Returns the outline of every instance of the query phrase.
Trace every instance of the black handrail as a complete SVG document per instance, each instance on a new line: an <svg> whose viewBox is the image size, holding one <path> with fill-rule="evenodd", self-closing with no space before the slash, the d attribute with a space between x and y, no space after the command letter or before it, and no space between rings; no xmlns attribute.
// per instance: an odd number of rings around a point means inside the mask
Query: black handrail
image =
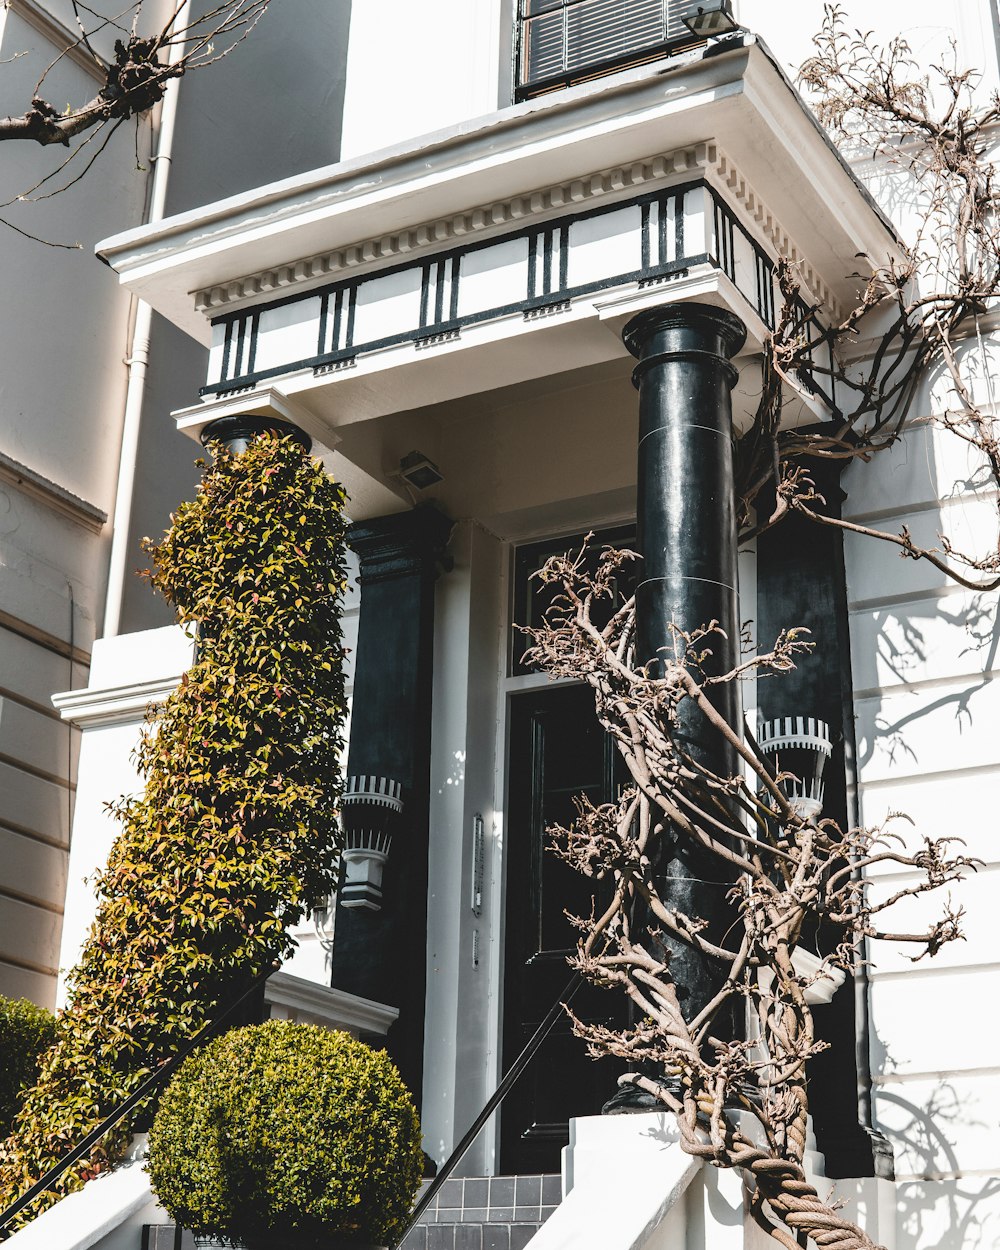
<svg viewBox="0 0 1000 1250"><path fill-rule="evenodd" d="M56 1180L140 1102L166 1080L187 1057L202 1046L280 966L275 963L256 976L247 989L220 1014L207 1022L182 1049L163 1063L130 1095L11 1205L0 1214L0 1233L27 1206L50 1187Z"/></svg>
<svg viewBox="0 0 1000 1250"><path fill-rule="evenodd" d="M573 998L583 981L582 973L577 971L559 996L509 1069L475 1120L441 1168L410 1214L402 1231L392 1244L392 1250L397 1248L428 1207L481 1131L525 1069L562 1014L564 1008Z"/></svg>

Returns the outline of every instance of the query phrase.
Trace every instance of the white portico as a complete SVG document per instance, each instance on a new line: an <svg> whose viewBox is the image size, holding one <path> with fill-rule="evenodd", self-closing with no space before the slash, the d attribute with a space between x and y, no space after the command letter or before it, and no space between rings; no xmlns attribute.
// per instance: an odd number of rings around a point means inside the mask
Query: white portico
<svg viewBox="0 0 1000 1250"><path fill-rule="evenodd" d="M106 241L99 250L127 287L212 351L202 396L174 414L193 437L217 417L255 413L293 422L311 435L329 470L346 484L362 534L362 612L350 772L401 781L412 837L389 854L383 910L338 921L338 941L368 953L352 962L348 991L398 1007L401 1061L422 1085L427 1150L440 1159L486 1099L504 1065L512 991L504 960L514 924L510 886L516 834L508 785L521 696L539 693L538 675L520 672L511 657L512 545L631 522L635 515L637 412L622 329L638 312L674 303L710 305L738 318L747 331L732 408L738 426L752 409L757 381L753 362L780 302L773 273L779 258L794 262L804 300L849 307L855 295L859 254L881 262L896 246L891 229L835 152L764 46L749 35L537 99L400 147L277 183ZM400 476L400 461L416 449L438 466L444 479L420 494L452 523L445 573L434 584L434 564L448 530L411 541L414 495ZM387 622L421 621L411 656L388 692L362 679L365 650ZM405 987L394 986L376 952L399 949L406 933ZM410 644L403 635L379 636L380 664L391 667ZM418 902L394 909L392 874L402 867ZM366 715L372 723L416 726L406 742L361 727ZM468 901L480 850L476 829L483 829L482 897L476 907ZM405 609L390 587L396 577L412 577ZM478 1148L481 1168L495 1163L493 1141ZM413 686L404 714L391 700ZM379 744L361 761L365 736Z"/></svg>

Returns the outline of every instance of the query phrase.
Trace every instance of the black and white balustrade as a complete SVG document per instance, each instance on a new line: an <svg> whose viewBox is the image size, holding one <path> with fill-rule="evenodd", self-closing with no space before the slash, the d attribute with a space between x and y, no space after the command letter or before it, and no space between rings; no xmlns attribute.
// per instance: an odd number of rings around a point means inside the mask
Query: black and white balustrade
<svg viewBox="0 0 1000 1250"><path fill-rule="evenodd" d="M367 775L348 776L341 804L341 820L345 843L342 856L345 866L345 875L339 894L341 906L349 909L364 908L374 911L380 910L382 901L382 876L403 811L401 782L386 777Z"/></svg>
<svg viewBox="0 0 1000 1250"><path fill-rule="evenodd" d="M293 294L215 317L206 396L250 389L280 375L311 368L317 376L350 367L358 356L410 343L418 349L459 337L465 328L518 315L529 321L567 311L574 300L637 284L643 286L682 277L702 265L727 275L768 328L773 328L778 293L773 262L715 188L701 179L649 192L625 203L607 204L419 256L386 267L360 269L355 275L300 294Z"/></svg>
<svg viewBox="0 0 1000 1250"><path fill-rule="evenodd" d="M759 723L758 743L775 773L784 774L781 784L793 809L804 819L815 820L822 811L824 798L824 771L832 753L832 739L829 725L816 717L780 717Z"/></svg>

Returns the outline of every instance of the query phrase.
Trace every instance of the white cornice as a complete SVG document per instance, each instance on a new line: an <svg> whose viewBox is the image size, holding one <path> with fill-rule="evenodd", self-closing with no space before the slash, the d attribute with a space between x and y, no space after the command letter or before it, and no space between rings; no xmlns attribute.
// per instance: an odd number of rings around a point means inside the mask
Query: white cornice
<svg viewBox="0 0 1000 1250"><path fill-rule="evenodd" d="M809 261L803 250L794 243L762 199L748 183L733 160L713 145L713 168L728 194L726 198L735 199L756 223L778 257L787 260L797 267L799 280L811 295L838 319L843 315L836 295Z"/></svg>
<svg viewBox="0 0 1000 1250"><path fill-rule="evenodd" d="M533 221L563 215L598 199L626 199L633 193L673 184L696 175L713 174L715 183L729 201L735 201L757 226L762 239L778 255L794 264L807 293L840 315L835 295L730 158L714 143L701 143L679 151L666 152L623 166L599 170L583 178L540 188L506 200L480 205L462 213L423 223L396 234L360 240L345 247L301 259L274 269L256 271L228 283L194 292L195 308L208 316L310 289L354 268L375 269L408 255L412 260L425 251L429 253L476 238L486 238Z"/></svg>
<svg viewBox="0 0 1000 1250"><path fill-rule="evenodd" d="M273 1006L306 1016L331 1028L339 1028L351 1032L384 1036L399 1016L399 1009L372 1000L366 999L332 987L322 985L287 973L277 972L268 979L265 986L265 1001Z"/></svg>
<svg viewBox="0 0 1000 1250"><path fill-rule="evenodd" d="M864 251L880 259L896 250L895 235L764 48L749 38L709 57L693 55L656 63L542 97L397 148L293 178L106 240L99 249L128 287L192 336L207 343L214 299L223 307L231 283L233 299L267 298L240 285L258 276L276 285L328 281L330 264L383 264L397 248L442 246L470 225L469 216L501 204L506 212L559 212L530 188L558 189L598 177L597 195L628 194L605 186L603 178L647 164L668 138L675 153L712 142L740 163L737 184L749 189L755 207L765 200L763 228L768 214L818 276L845 303L854 296L849 274L858 267L854 254ZM194 292L203 292L202 311L195 308Z"/></svg>
<svg viewBox="0 0 1000 1250"><path fill-rule="evenodd" d="M52 702L63 719L79 727L88 727L141 722L150 706L162 704L177 686L181 675L136 683L118 687L76 690L53 695Z"/></svg>
<svg viewBox="0 0 1000 1250"><path fill-rule="evenodd" d="M0 480L13 486L25 494L39 500L49 508L65 516L95 533L99 533L107 521L107 514L99 508L5 454L0 451Z"/></svg>
<svg viewBox="0 0 1000 1250"><path fill-rule="evenodd" d="M372 268L415 252L430 251L474 237L488 237L528 222L565 213L597 199L626 195L630 190L647 189L704 171L714 156L714 146L699 144L683 150L660 154L626 165L596 171L586 177L539 188L514 197L485 204L448 217L425 222L395 234L371 238L269 270L258 271L231 282L195 292L195 308L210 315L220 309L260 299L262 295L276 293L289 294L293 288L306 288L332 278L339 272L363 266Z"/></svg>

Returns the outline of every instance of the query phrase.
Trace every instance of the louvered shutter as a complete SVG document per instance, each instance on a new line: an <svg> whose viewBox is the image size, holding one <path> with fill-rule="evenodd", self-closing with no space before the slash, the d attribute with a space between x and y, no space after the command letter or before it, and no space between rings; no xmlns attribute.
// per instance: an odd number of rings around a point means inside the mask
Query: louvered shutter
<svg viewBox="0 0 1000 1250"><path fill-rule="evenodd" d="M521 85L527 86L548 81L571 80L605 64L627 61L630 56L641 56L676 41L690 39L690 33L683 23L684 16L697 12L698 0L521 0Z"/></svg>

